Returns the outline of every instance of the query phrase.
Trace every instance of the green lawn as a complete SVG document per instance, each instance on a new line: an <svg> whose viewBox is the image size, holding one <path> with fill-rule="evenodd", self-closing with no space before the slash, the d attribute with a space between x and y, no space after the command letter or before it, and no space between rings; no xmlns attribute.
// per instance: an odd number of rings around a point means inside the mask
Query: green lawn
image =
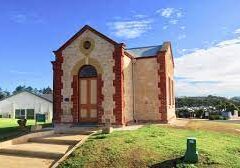
<svg viewBox="0 0 240 168"><path fill-rule="evenodd" d="M0 118L0 128L14 127L18 126L17 121L17 119L2 118ZM35 124L35 120L27 120L27 125L34 125Z"/></svg>
<svg viewBox="0 0 240 168"><path fill-rule="evenodd" d="M59 166L63 168L74 167L74 168L83 167L95 168L110 167L116 167L120 168L129 167L161 167L165 168L170 167L202 167L209 168L213 167L224 168L236 168L240 167L240 141L239 134L232 134L203 130L196 130L185 128L174 128L166 125L166 126L149 125L134 131L116 131L109 135L99 134L93 136L82 146L72 153L70 157ZM186 138L193 136L197 138L197 145L200 156L200 162L194 165L182 163L181 157L183 156L186 148Z"/></svg>
<svg viewBox="0 0 240 168"><path fill-rule="evenodd" d="M27 124L28 126L26 130L21 130L18 126L17 119L1 118L0 119L0 141L8 140L9 139L29 133L30 127L30 125L34 125L35 124L35 120L27 120ZM40 124L45 124L42 126L48 126L51 124L49 123L45 123L47 124L41 123L37 123Z"/></svg>

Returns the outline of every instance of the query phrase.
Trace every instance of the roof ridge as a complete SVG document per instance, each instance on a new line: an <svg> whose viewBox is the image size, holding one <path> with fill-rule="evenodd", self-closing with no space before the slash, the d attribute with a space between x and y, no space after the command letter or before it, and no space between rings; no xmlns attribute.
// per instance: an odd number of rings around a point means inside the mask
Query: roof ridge
<svg viewBox="0 0 240 168"><path fill-rule="evenodd" d="M49 100L46 98L41 96L41 95L34 93L31 91L25 89L20 91L19 91L4 98L0 99L0 101L2 101L9 98L17 95L21 93L26 92L33 95L43 99L50 102L54 102L50 100Z"/></svg>
<svg viewBox="0 0 240 168"><path fill-rule="evenodd" d="M115 44L119 44L118 43L106 35L98 31L92 27L88 25L83 26L78 32L77 32L61 45L57 50L53 51L54 53L59 52L63 50L69 45L82 34L87 30L89 30L93 33L94 33L107 41L115 45Z"/></svg>
<svg viewBox="0 0 240 168"><path fill-rule="evenodd" d="M152 47L163 46L161 45L151 45L153 46L148 46L136 47L130 48L126 48L126 50L134 49L145 48Z"/></svg>

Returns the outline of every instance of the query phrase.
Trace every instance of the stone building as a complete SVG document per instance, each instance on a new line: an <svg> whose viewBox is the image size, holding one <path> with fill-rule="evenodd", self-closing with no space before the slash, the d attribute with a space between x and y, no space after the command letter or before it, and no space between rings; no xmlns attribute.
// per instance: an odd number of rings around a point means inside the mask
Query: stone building
<svg viewBox="0 0 240 168"><path fill-rule="evenodd" d="M124 125L135 122L168 122L175 118L175 111L174 74L174 64L171 46L170 42L164 42L162 45L136 48L128 48L122 43L118 43L87 25L78 32L57 50L54 52L56 60L52 62L54 78L53 82L54 98L53 107L55 124L70 124L93 123L100 125L108 121L115 125Z"/></svg>

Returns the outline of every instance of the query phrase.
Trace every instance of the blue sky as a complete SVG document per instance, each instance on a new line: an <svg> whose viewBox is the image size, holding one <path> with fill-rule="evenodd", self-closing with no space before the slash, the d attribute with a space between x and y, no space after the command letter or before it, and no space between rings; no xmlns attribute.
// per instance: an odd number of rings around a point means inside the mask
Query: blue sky
<svg viewBox="0 0 240 168"><path fill-rule="evenodd" d="M161 44L164 41L171 41L172 43L176 67L176 91L178 96L187 95L206 95L210 94L226 96L240 95L240 83L238 74L240 71L240 47L239 43L240 39L240 4L239 0L194 0L186 0L182 1L176 0L127 0L123 1L113 0L93 0L83 1L73 0L69 1L63 0L24 0L20 2L17 0L9 0L7 1L2 1L0 5L0 69L0 87L12 91L17 85L22 84L40 88L52 85L52 69L50 61L55 60L52 51L56 49L67 40L83 26L88 24L118 42L123 42L129 47L134 47Z"/></svg>

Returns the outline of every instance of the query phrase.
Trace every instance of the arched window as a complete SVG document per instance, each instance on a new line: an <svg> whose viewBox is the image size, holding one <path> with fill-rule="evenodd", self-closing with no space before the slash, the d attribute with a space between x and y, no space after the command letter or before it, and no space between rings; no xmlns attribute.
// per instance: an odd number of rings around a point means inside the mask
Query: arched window
<svg viewBox="0 0 240 168"><path fill-rule="evenodd" d="M96 67L94 67L91 65L85 65L80 69L79 73L79 77L84 77L82 78L91 77L97 77L97 72L95 68Z"/></svg>

